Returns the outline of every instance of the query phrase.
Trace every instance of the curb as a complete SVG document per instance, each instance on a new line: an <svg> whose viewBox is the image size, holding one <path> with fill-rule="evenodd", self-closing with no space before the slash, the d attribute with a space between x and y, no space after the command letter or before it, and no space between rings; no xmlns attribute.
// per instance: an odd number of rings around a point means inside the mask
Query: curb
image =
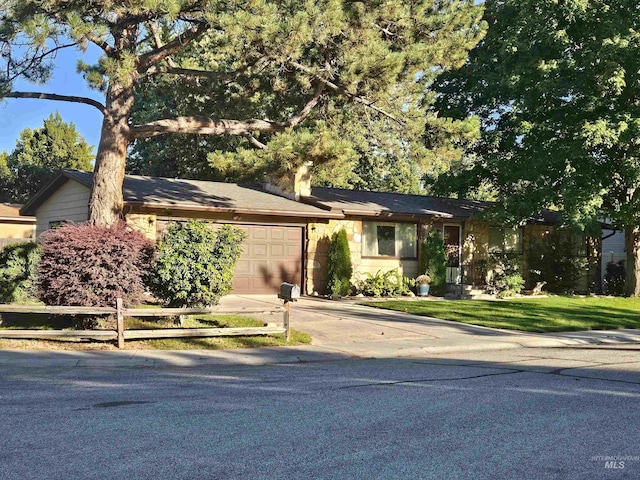
<svg viewBox="0 0 640 480"><path fill-rule="evenodd" d="M465 345L459 343L447 345L432 345L403 347L401 343L395 346L391 345L375 350L371 348L358 349L357 344L263 348L220 351L194 350L170 351L149 350L123 351L72 351L58 352L54 351L0 350L0 368L17 367L44 368L182 368L208 366L260 366L284 364L333 362L354 359L417 358L433 355L506 350L521 348L551 348L590 345L625 345L640 344L640 336L636 333L621 336L607 332L607 336L590 336L579 338L514 338L507 341L476 342Z"/></svg>

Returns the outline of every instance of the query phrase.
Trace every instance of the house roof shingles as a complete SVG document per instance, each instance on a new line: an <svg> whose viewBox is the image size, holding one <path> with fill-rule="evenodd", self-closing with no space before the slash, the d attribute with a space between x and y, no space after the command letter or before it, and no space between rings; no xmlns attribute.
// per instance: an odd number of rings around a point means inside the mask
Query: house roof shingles
<svg viewBox="0 0 640 480"><path fill-rule="evenodd" d="M402 215L407 216L428 216L461 220L478 215L495 205L495 203L483 201L385 192L358 191L334 188L313 187L311 196L305 199L311 203L323 205L337 211L342 211L345 215L382 216ZM558 223L560 219L559 212L548 210L543 210L540 214L528 220L532 223Z"/></svg>
<svg viewBox="0 0 640 480"><path fill-rule="evenodd" d="M340 210L349 215L371 215L375 216L386 215L437 216L444 218L466 218L480 214L490 203L472 200L462 200L439 197L383 192L360 191L331 188L313 187L312 196L307 198L314 203L318 203L329 207L333 210Z"/></svg>
<svg viewBox="0 0 640 480"><path fill-rule="evenodd" d="M19 204L0 203L0 219L8 219L22 221L28 221L35 222L35 218L33 217L24 216L20 215L20 208L23 206Z"/></svg>
<svg viewBox="0 0 640 480"><path fill-rule="evenodd" d="M228 183L130 175L125 175L123 187L124 203L140 206L171 209L241 213L261 215L340 219L347 215L369 217L432 217L456 220L463 220L480 214L496 204L482 201L384 192L376 192L317 187L312 188L311 196L296 201L264 190L263 186L245 186ZM91 189L93 173L65 169L58 177L31 199L21 210L23 214L32 215L43 202L68 179L72 179ZM554 224L560 221L559 212L544 209L539 215L529 219L530 223Z"/></svg>

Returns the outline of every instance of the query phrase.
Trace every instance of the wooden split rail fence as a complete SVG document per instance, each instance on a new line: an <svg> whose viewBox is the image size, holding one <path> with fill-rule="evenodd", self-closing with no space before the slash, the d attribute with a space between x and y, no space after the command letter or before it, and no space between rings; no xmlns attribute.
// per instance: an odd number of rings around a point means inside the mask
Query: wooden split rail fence
<svg viewBox="0 0 640 480"><path fill-rule="evenodd" d="M0 304L0 313L71 315L115 316L117 326L116 330L30 330L24 329L0 330L0 338L21 339L79 339L116 340L119 348L123 348L126 340L193 337L235 336L245 336L283 334L288 342L290 338L290 309L287 301L284 307L275 306L269 309L261 308L238 308L234 309L218 307L204 308L165 308L133 309L123 308L122 299L118 298L115 307L38 306ZM282 326L219 328L175 328L132 330L126 330L124 324L125 317L169 317L208 314L270 315L282 312L283 318Z"/></svg>

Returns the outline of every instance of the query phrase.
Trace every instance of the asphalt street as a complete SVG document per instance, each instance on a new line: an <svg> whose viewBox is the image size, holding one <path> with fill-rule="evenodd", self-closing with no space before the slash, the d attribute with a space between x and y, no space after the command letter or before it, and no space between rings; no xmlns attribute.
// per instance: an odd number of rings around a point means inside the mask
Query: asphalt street
<svg viewBox="0 0 640 480"><path fill-rule="evenodd" d="M208 365L185 368L30 367L7 365L0 367L0 478L5 479L414 479L558 479L640 478L640 419L640 346L537 349L527 348L488 352L460 353L416 359L398 358L267 365Z"/></svg>

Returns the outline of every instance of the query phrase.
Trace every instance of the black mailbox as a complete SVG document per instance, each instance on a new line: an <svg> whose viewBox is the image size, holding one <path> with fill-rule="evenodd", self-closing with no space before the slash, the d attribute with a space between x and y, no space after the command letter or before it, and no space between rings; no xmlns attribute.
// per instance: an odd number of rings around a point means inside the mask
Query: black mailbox
<svg viewBox="0 0 640 480"><path fill-rule="evenodd" d="M286 301L295 301L300 298L300 286L288 283L282 283L280 287L280 292L278 297Z"/></svg>

